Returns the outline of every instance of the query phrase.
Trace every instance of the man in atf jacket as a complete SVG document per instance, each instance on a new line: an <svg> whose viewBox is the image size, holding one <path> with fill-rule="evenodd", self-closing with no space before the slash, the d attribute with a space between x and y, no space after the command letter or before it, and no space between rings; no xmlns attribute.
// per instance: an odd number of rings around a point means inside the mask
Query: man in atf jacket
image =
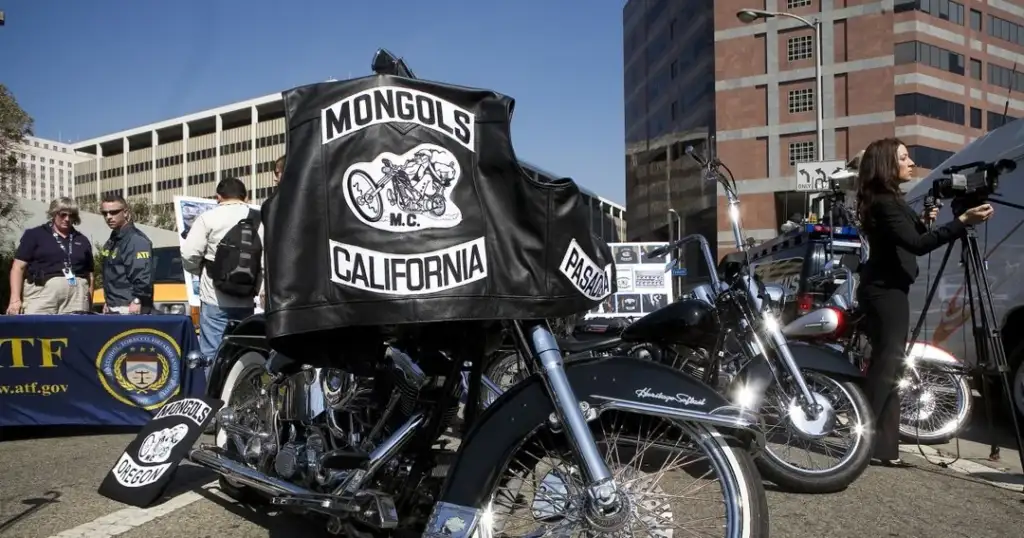
<svg viewBox="0 0 1024 538"><path fill-rule="evenodd" d="M103 283L105 302L104 311L108 313L129 314L147 314L151 312L153 305L152 241L129 221L127 202L121 196L112 196L104 199L101 205L101 211L112 231L108 241L104 244Z"/></svg>

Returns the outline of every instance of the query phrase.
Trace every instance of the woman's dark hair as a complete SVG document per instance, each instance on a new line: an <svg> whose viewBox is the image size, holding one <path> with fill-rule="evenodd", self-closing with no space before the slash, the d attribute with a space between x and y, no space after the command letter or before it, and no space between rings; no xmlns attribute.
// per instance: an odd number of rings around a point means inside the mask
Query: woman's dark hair
<svg viewBox="0 0 1024 538"><path fill-rule="evenodd" d="M904 145L898 138L884 138L873 142L865 149L858 166L858 187L857 192L858 216L863 225L868 225L869 221L868 216L869 207L878 195L892 194L899 195L899 166L897 153L899 146Z"/></svg>

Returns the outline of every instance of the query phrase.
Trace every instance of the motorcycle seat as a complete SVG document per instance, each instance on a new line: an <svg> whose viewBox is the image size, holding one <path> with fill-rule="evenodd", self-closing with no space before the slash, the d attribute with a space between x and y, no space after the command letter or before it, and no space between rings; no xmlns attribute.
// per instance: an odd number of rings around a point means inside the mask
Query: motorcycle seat
<svg viewBox="0 0 1024 538"><path fill-rule="evenodd" d="M621 343L621 337L617 335L612 336L603 336L595 338L580 338L572 336L557 339L560 348L562 352L573 354L587 352L600 351L615 347Z"/></svg>

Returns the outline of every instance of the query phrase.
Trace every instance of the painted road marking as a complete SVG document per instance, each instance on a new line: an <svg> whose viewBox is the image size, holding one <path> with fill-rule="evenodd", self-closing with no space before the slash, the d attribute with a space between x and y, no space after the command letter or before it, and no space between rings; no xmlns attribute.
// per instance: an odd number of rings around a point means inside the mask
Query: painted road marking
<svg viewBox="0 0 1024 538"><path fill-rule="evenodd" d="M996 468L985 465L966 459L958 459L942 455L938 450L929 446L921 445L919 450L918 445L900 444L900 451L920 457L922 451L932 463L939 462L948 464L948 468L956 472L982 480L1000 488L1018 492L1024 492L1024 476L1006 472Z"/></svg>
<svg viewBox="0 0 1024 538"><path fill-rule="evenodd" d="M90 522L54 535L49 538L108 538L120 535L189 505L203 498L201 494L195 491L189 491L172 498L161 504L148 508L128 507L98 518ZM217 480L200 486L200 489L206 490L211 494L222 496L218 490L214 489L217 485Z"/></svg>

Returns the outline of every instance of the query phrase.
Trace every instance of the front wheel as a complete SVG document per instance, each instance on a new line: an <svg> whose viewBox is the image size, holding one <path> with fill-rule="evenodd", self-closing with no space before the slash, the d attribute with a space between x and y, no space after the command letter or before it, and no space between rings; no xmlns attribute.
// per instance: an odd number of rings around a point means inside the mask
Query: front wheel
<svg viewBox="0 0 1024 538"><path fill-rule="evenodd" d="M584 480L565 436L541 426L518 448L488 499L487 514L478 536L707 536L722 536L726 538L759 538L769 536L769 516L765 491L748 452L735 446L735 441L706 425L611 411L591 423L595 439L616 481L623 504L617 513L595 516L587 506Z"/></svg>
<svg viewBox="0 0 1024 538"><path fill-rule="evenodd" d="M765 479L788 491L800 493L829 493L844 490L864 472L869 464L874 442L874 422L871 408L861 388L851 381L835 379L821 372L803 371L805 381L819 403L834 411L833 418L808 418L796 401L777 383L772 384L763 400L762 412L767 444L756 464Z"/></svg>

